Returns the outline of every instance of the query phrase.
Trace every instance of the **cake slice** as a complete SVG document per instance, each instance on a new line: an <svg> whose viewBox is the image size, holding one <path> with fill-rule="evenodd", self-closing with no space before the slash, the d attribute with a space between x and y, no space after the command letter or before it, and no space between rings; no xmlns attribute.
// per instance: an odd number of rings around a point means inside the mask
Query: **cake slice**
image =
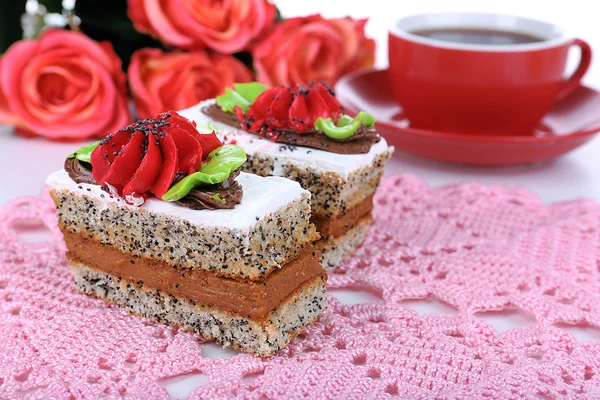
<svg viewBox="0 0 600 400"><path fill-rule="evenodd" d="M363 241L371 221L372 199L384 170L385 163L391 157L393 150L373 127L374 118L362 112L354 118L345 115L330 89L321 84L299 89L280 87L268 89L258 83L236 84L236 89L217 99L207 100L180 113L200 126L213 129L224 143L234 143L242 147L249 157L242 169L263 176L282 176L296 181L312 193L312 219L321 235L321 240L315 244L323 252L322 263L326 268L335 267ZM344 129L354 124L356 130Z"/></svg>
<svg viewBox="0 0 600 400"><path fill-rule="evenodd" d="M245 158L240 147L215 142L215 135L197 133L191 123L173 112L152 120L144 120L70 156L65 163L65 168L50 175L47 180L67 247L67 256L76 285L80 291L126 308L131 313L184 328L228 346L262 356L269 356L286 345L308 324L316 320L326 307L326 275L319 262L320 252L311 245L319 236L310 220L310 193L291 180L278 177L263 177L238 171Z"/></svg>

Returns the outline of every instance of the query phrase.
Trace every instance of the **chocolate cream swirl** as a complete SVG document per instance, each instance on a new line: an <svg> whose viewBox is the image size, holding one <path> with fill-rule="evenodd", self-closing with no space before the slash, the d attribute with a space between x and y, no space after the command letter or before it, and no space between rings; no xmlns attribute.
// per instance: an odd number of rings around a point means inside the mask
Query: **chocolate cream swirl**
<svg viewBox="0 0 600 400"><path fill-rule="evenodd" d="M361 126L357 132L349 138L342 140L332 139L320 131L314 130L308 130L302 133L297 133L294 131L286 129L276 130L277 136L276 142L289 145L308 147L340 154L364 154L369 152L372 145L380 141L381 137L374 129ZM238 129L242 129L241 124L235 114L223 111L216 103L201 109L204 114L216 121L233 127Z"/></svg>
<svg viewBox="0 0 600 400"><path fill-rule="evenodd" d="M205 186L191 190L184 198L180 199L177 203L187 208L199 210L231 209L241 202L243 195L242 187L234 179L241 173L239 168L230 174L229 178L224 181L217 184ZM72 180L79 183L98 185L92 174L92 168L91 164L81 161L76 158L66 158L64 165L64 169ZM186 176L184 174L177 177L176 182Z"/></svg>
<svg viewBox="0 0 600 400"><path fill-rule="evenodd" d="M188 193L185 197L176 202L189 209L200 210L231 209L241 202L243 194L242 187L234 180L240 174L240 167L230 174L229 178L217 184L205 186L198 189L194 189Z"/></svg>
<svg viewBox="0 0 600 400"><path fill-rule="evenodd" d="M76 158L67 158L64 163L64 168L67 173L71 179L77 183L82 183L96 185L97 183L95 179L92 174L91 164L86 162L81 161Z"/></svg>

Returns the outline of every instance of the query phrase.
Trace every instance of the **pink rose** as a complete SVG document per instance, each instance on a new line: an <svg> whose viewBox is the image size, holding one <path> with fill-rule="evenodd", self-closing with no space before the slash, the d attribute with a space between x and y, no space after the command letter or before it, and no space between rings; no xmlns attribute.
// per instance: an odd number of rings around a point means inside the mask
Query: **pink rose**
<svg viewBox="0 0 600 400"><path fill-rule="evenodd" d="M246 66L232 56L216 55L209 56L204 51L187 53L179 52L164 53L160 50L147 48L139 50L133 54L128 71L129 82L139 118L149 118L161 112L172 110L180 110L196 104L203 100L216 97L224 92L225 88L230 87L237 82L247 82L253 79L252 74Z"/></svg>
<svg viewBox="0 0 600 400"><path fill-rule="evenodd" d="M231 54L242 50L267 27L273 23L276 10L274 6L265 0L232 0L216 2L211 0L192 1L178 0L161 1L155 0L128 0L128 14L136 29L141 32L150 34L166 44L180 49L193 50L198 50L207 46L221 53Z"/></svg>
<svg viewBox="0 0 600 400"><path fill-rule="evenodd" d="M254 48L252 52L258 80L268 85L282 84L287 85L300 84L305 85L311 81L326 81L332 85L343 75L358 69L372 67L374 63L375 42L365 37L364 28L367 20L354 20L350 18L325 19L317 14L306 17L292 18L277 24Z"/></svg>
<svg viewBox="0 0 600 400"><path fill-rule="evenodd" d="M98 43L81 33L62 30L49 30L44 32L38 40L22 40L12 45L0 60L0 122L15 125L18 130L30 134L41 135L51 139L82 139L97 136L101 137L129 123L131 118L127 104L125 75L121 70L121 62L108 42Z"/></svg>

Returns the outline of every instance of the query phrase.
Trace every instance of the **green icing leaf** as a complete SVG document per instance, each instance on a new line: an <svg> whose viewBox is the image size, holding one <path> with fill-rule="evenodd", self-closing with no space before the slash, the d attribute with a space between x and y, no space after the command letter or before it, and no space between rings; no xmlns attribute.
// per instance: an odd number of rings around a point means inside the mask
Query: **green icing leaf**
<svg viewBox="0 0 600 400"><path fill-rule="evenodd" d="M85 162L90 163L90 160L91 154L99 144L99 141L98 141L91 144L85 145L73 153L69 154L66 158L76 158L81 161Z"/></svg>
<svg viewBox="0 0 600 400"><path fill-rule="evenodd" d="M213 150L208 156L209 161L203 164L199 171L185 177L179 182L171 187L162 197L162 201L176 201L186 196L193 188L220 183L230 177L230 174L242 165L246 160L246 155L243 149L236 145L224 145Z"/></svg>
<svg viewBox="0 0 600 400"><path fill-rule="evenodd" d="M264 92L267 88L266 86L258 82L250 82L248 83L238 83L234 84L235 91L230 89L226 89L225 94L217 97L216 100L218 106L225 112L233 112L235 107L238 106L245 112L247 111L251 104L255 101L258 96Z"/></svg>
<svg viewBox="0 0 600 400"><path fill-rule="evenodd" d="M353 120L353 118L346 114L343 114L339 119L337 125L338 127L342 127L346 126L352 122Z"/></svg>
<svg viewBox="0 0 600 400"><path fill-rule="evenodd" d="M237 92L227 88L225 94L220 96L217 96L216 101L217 105L225 112L233 112L235 107L235 106L239 106L245 113L247 111L251 103L249 102L242 96Z"/></svg>
<svg viewBox="0 0 600 400"><path fill-rule="evenodd" d="M347 139L355 134L361 126L370 127L374 126L376 119L370 114L360 111L354 118L344 115L340 118L337 125L336 125L331 118L318 118L315 122L315 129L322 131L329 137L339 140Z"/></svg>
<svg viewBox="0 0 600 400"><path fill-rule="evenodd" d="M267 86L261 83L257 82L251 82L247 83L238 83L234 84L235 90L246 100L250 103L253 103L260 94L267 90Z"/></svg>
<svg viewBox="0 0 600 400"><path fill-rule="evenodd" d="M325 133L329 137L334 139L341 140L346 139L354 135L354 134L360 127L360 122L355 120L340 127L336 126L334 122L331 118L325 118L319 117L315 122L315 128Z"/></svg>
<svg viewBox="0 0 600 400"><path fill-rule="evenodd" d="M362 111L358 113L357 118L360 118L362 123L365 127L372 127L375 125L376 121L375 117L369 113L363 112Z"/></svg>

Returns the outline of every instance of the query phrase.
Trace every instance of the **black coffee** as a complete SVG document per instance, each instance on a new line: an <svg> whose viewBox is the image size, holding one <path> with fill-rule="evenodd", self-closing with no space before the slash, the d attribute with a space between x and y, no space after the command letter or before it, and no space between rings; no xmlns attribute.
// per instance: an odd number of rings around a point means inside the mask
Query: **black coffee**
<svg viewBox="0 0 600 400"><path fill-rule="evenodd" d="M435 29L419 30L411 32L412 34L441 41L472 44L495 45L503 45L522 44L539 42L547 40L539 37L524 33L496 30L475 29L467 28L445 28L443 29Z"/></svg>

